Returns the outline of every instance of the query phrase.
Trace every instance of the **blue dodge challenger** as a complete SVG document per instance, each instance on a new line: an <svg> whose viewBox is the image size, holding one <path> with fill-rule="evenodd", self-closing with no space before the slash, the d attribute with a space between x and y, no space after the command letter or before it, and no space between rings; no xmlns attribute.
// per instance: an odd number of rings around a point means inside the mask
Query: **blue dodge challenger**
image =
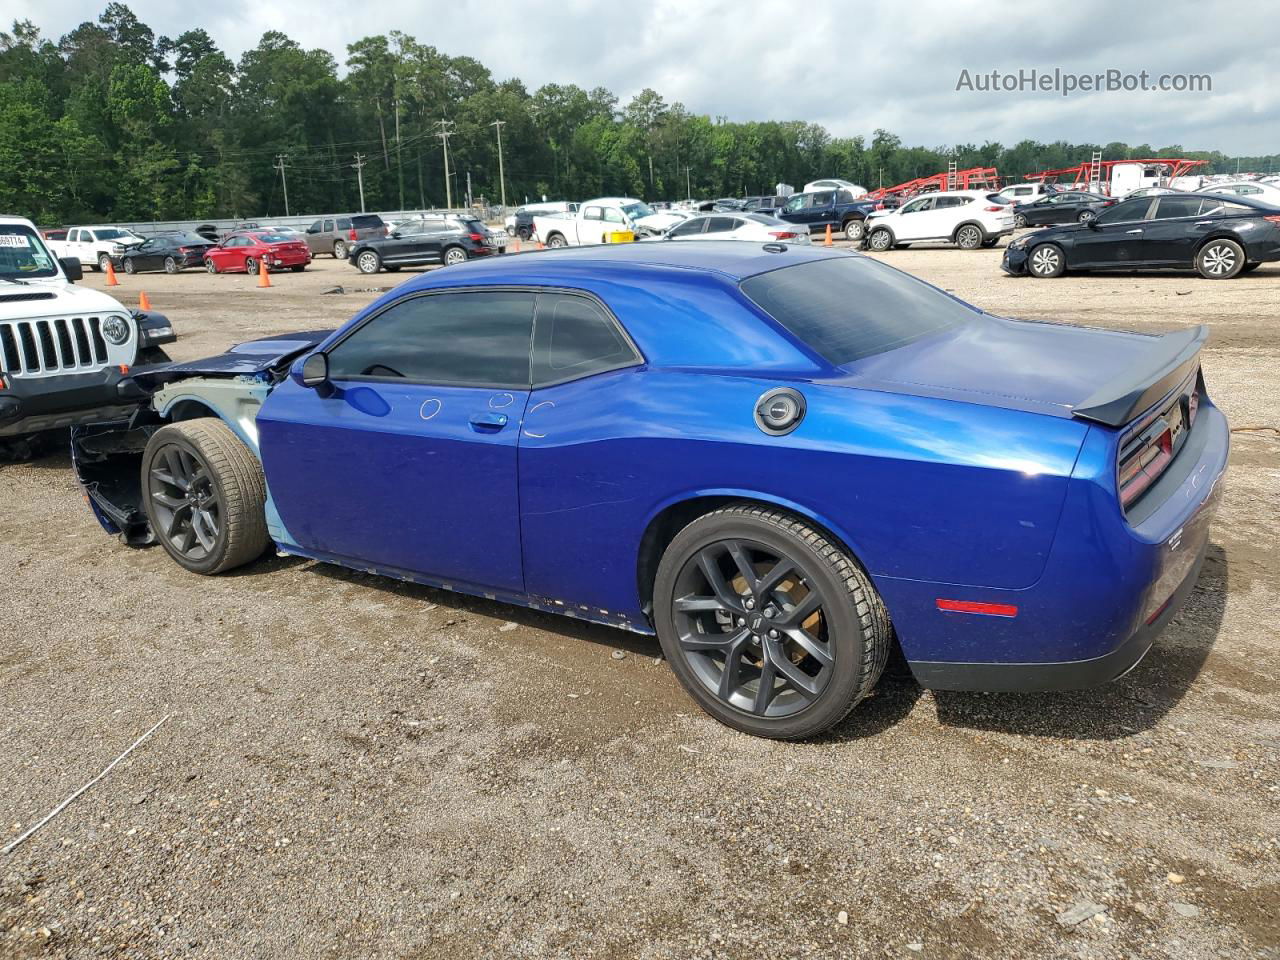
<svg viewBox="0 0 1280 960"><path fill-rule="evenodd" d="M679 681L706 711L734 728L770 738L806 738L834 725L874 688L895 643L924 687L1008 692L1078 688L1113 680L1136 665L1196 584L1228 454L1228 424L1206 394L1200 364L1204 327L1154 337L991 316L907 274L857 254L779 244L711 243L585 247L454 266L400 284L339 329L245 343L219 357L140 370L119 389L139 405L130 420L77 429L73 445L77 472L101 525L131 545L158 543L186 570L213 575L257 559L271 543L282 552L657 635Z"/></svg>

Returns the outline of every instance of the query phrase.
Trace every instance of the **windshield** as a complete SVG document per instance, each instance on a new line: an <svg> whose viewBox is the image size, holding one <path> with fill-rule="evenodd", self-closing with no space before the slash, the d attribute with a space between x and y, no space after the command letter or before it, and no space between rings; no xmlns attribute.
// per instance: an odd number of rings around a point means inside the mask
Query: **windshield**
<svg viewBox="0 0 1280 960"><path fill-rule="evenodd" d="M19 224L0 224L0 279L11 280L54 277L58 275L57 264L44 245L43 240L29 227Z"/></svg>
<svg viewBox="0 0 1280 960"><path fill-rule="evenodd" d="M642 202L635 202L622 207L623 212L630 220L636 220L653 215L654 211L646 204Z"/></svg>
<svg viewBox="0 0 1280 960"><path fill-rule="evenodd" d="M745 294L783 327L836 367L905 345L934 334L971 323L981 316L980 311L908 274L864 257L842 257L797 264L747 278L739 285Z"/></svg>

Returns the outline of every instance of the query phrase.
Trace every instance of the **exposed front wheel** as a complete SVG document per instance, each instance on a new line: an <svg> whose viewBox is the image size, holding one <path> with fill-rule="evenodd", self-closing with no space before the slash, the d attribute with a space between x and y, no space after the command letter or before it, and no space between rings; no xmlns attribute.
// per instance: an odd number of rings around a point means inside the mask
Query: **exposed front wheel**
<svg viewBox="0 0 1280 960"><path fill-rule="evenodd" d="M215 262L211 259L205 259L205 270L210 274L216 274L219 272Z"/></svg>
<svg viewBox="0 0 1280 960"><path fill-rule="evenodd" d="M366 250L360 253L356 259L356 264L359 270L365 274L376 274L379 270L381 266L381 260L378 254L373 251Z"/></svg>
<svg viewBox="0 0 1280 960"><path fill-rule="evenodd" d="M845 238L850 241L860 241L864 235L865 229L863 221L852 219L844 224L844 230Z"/></svg>
<svg viewBox="0 0 1280 960"><path fill-rule="evenodd" d="M886 229L874 229L869 236L869 244L872 250L883 252L889 250L893 245L893 241L892 234Z"/></svg>
<svg viewBox="0 0 1280 960"><path fill-rule="evenodd" d="M1244 250L1235 241L1227 239L1215 239L1204 245L1196 256L1195 265L1201 276L1207 279L1229 279L1239 274L1245 266Z"/></svg>
<svg viewBox="0 0 1280 960"><path fill-rule="evenodd" d="M1014 218L1015 226L1018 228L1025 228L1027 225L1027 219L1025 215L1020 213L1016 213Z"/></svg>
<svg viewBox="0 0 1280 960"><path fill-rule="evenodd" d="M1028 255L1027 266L1031 275L1040 278L1055 278L1061 276L1065 269L1065 258L1060 248L1053 244L1042 244L1032 249Z"/></svg>
<svg viewBox="0 0 1280 960"><path fill-rule="evenodd" d="M978 227L971 225L965 225L958 230L956 236L956 243L962 249L970 250L977 249L982 245L983 237L982 232Z"/></svg>
<svg viewBox="0 0 1280 960"><path fill-rule="evenodd" d="M136 271L136 267L132 258L125 258L122 265L125 273L131 275L133 275Z"/></svg>
<svg viewBox="0 0 1280 960"><path fill-rule="evenodd" d="M195 573L211 575L240 566L259 557L269 542L265 518L266 487L260 462L222 421L210 418L179 422L160 428L149 439L142 458L141 477L144 508L155 538L178 564Z"/></svg>
<svg viewBox="0 0 1280 960"><path fill-rule="evenodd" d="M885 666L892 639L886 611L865 573L841 548L797 517L754 504L738 504L714 511L692 522L675 537L660 561L654 592L655 619L661 644L680 682L703 709L722 722L754 735L791 740L818 734L838 722L870 692Z"/></svg>

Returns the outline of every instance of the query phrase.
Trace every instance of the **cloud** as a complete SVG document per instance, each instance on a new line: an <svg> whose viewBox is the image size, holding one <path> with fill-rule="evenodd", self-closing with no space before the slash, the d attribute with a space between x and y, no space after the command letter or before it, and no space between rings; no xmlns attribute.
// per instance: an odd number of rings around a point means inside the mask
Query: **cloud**
<svg viewBox="0 0 1280 960"><path fill-rule="evenodd" d="M807 3L654 0L642 5L599 0L533 0L495 5L491 0L361 5L342 0L247 2L192 14L169 2L134 0L134 12L159 33L171 36L200 25L233 57L254 46L265 29L281 30L307 47L324 47L342 63L347 44L362 36L399 29L452 55L470 55L487 65L498 79L520 77L530 89L549 82L608 87L624 101L646 86L698 113L733 119L813 120L839 136L870 135L877 126L890 129L910 145L932 146L997 140L1008 145L1022 139L1169 144L1241 154L1275 153L1280 119L1280 87L1267 75L1280 38L1280 17L1234 3L1168 0L1157 8L1089 0L1058 8L1035 4L972 6L939 0L877 4L814 0ZM956 92L960 74L1033 70L1079 73L1211 74L1212 92L1101 92L1063 97L1054 93ZM54 38L99 15L106 0L9 0L13 19L29 18Z"/></svg>

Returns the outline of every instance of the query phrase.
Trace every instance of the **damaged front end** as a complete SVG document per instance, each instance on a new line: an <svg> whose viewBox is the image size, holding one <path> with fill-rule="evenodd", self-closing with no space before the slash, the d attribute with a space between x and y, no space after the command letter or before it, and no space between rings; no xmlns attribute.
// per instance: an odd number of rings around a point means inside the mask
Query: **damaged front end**
<svg viewBox="0 0 1280 960"><path fill-rule="evenodd" d="M90 507L104 529L131 546L145 546L156 542L143 505L141 462L150 435L168 423L205 417L221 418L257 456L259 444L255 416L268 395L287 375L292 360L320 343L331 331L316 331L237 344L223 355L190 362L162 364L141 369L122 383L122 393L139 402L129 417L72 428L72 464Z"/></svg>

